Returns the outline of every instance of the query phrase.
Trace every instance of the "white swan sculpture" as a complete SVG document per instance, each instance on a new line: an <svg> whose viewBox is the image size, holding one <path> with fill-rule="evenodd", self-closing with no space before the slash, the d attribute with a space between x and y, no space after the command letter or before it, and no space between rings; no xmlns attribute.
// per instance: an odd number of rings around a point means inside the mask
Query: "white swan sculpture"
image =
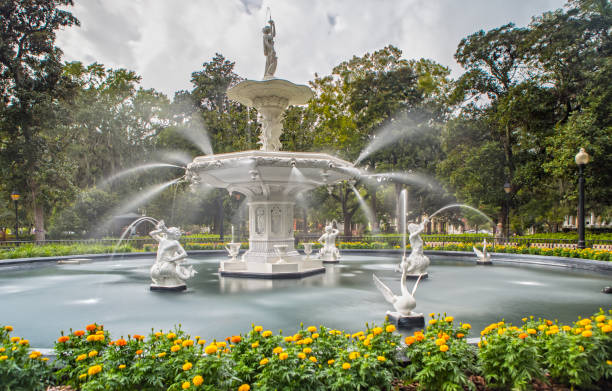
<svg viewBox="0 0 612 391"><path fill-rule="evenodd" d="M491 262L491 257L487 250L487 243L485 238L483 241L483 251L481 251L477 248L473 246L473 250L476 255L478 259L477 262L479 263L490 264Z"/></svg>
<svg viewBox="0 0 612 391"><path fill-rule="evenodd" d="M419 276L411 292L409 292L406 283L406 268L403 268L401 279L401 296L397 296L375 275L372 275L376 286L388 302L392 304L396 311L403 316L407 316L418 315L411 311L416 307L416 301L414 298L414 294L422 275Z"/></svg>

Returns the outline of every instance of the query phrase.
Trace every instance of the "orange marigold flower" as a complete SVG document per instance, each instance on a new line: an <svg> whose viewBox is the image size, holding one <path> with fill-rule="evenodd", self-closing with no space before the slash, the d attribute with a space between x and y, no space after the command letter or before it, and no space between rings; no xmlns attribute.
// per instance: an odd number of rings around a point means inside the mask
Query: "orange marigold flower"
<svg viewBox="0 0 612 391"><path fill-rule="evenodd" d="M601 331L605 333L608 333L612 331L612 326L610 325L605 325L601 327Z"/></svg>
<svg viewBox="0 0 612 391"><path fill-rule="evenodd" d="M588 330L586 330L581 333L581 335L584 337L591 337L592 335L592 331Z"/></svg>
<svg viewBox="0 0 612 391"><path fill-rule="evenodd" d="M279 358L280 360L284 360L288 358L288 353L284 352L279 354Z"/></svg>
<svg viewBox="0 0 612 391"><path fill-rule="evenodd" d="M327 361L328 365L333 365L335 362L335 360L333 359L331 359Z"/></svg>
<svg viewBox="0 0 612 391"><path fill-rule="evenodd" d="M249 391L251 389L249 385L247 384L242 384L238 389L238 391Z"/></svg>
<svg viewBox="0 0 612 391"><path fill-rule="evenodd" d="M125 339L121 338L115 341L114 342L115 345L119 346L123 346L127 345L127 341Z"/></svg>
<svg viewBox="0 0 612 391"><path fill-rule="evenodd" d="M525 333L520 333L518 336L518 338L523 339L524 339L529 335Z"/></svg>
<svg viewBox="0 0 612 391"><path fill-rule="evenodd" d="M4 327L5 330L9 332L12 332L14 330L12 326L8 325Z"/></svg>
<svg viewBox="0 0 612 391"><path fill-rule="evenodd" d="M173 345L170 350L172 351L170 352L178 352L181 348L181 346L179 345Z"/></svg>
<svg viewBox="0 0 612 391"><path fill-rule="evenodd" d="M396 329L397 328L393 325L388 325L387 327L386 325L385 331L389 333L391 333L395 331Z"/></svg>
<svg viewBox="0 0 612 391"><path fill-rule="evenodd" d="M268 358L264 358L258 363L263 366L264 365L268 364L269 360Z"/></svg>
<svg viewBox="0 0 612 391"><path fill-rule="evenodd" d="M68 341L69 340L69 336L60 336L57 341L60 343L63 343Z"/></svg>
<svg viewBox="0 0 612 391"><path fill-rule="evenodd" d="M193 364L189 362L186 362L182 367L183 370L186 371L190 370L192 368Z"/></svg>
<svg viewBox="0 0 612 391"><path fill-rule="evenodd" d="M96 330L97 327L96 324L90 324L86 326L86 330L88 331L92 331Z"/></svg>
<svg viewBox="0 0 612 391"><path fill-rule="evenodd" d="M189 381L186 381L182 383L181 387L182 389L186 389L190 388L191 384Z"/></svg>
<svg viewBox="0 0 612 391"><path fill-rule="evenodd" d="M414 336L409 336L405 338L405 341L406 345L410 345L416 342L416 337Z"/></svg>
<svg viewBox="0 0 612 391"><path fill-rule="evenodd" d="M23 339L19 341L19 344L22 345L29 345L29 340L25 339Z"/></svg>
<svg viewBox="0 0 612 391"><path fill-rule="evenodd" d="M241 336L237 335L236 336L232 336L231 338L231 342L233 343L237 343L241 342L242 338Z"/></svg>
<svg viewBox="0 0 612 391"><path fill-rule="evenodd" d="M135 352L137 356L138 355L139 355L143 353L143 351L144 350L140 349Z"/></svg>
<svg viewBox="0 0 612 391"><path fill-rule="evenodd" d="M196 375L192 380L193 384L196 386L201 386L199 385L203 384L204 379L203 378L201 375Z"/></svg>
<svg viewBox="0 0 612 391"><path fill-rule="evenodd" d="M255 332L262 332L263 328L262 326L255 326L254 329Z"/></svg>
<svg viewBox="0 0 612 391"><path fill-rule="evenodd" d="M466 334L460 333L459 333L455 336L458 338L463 338L465 335Z"/></svg>
<svg viewBox="0 0 612 391"><path fill-rule="evenodd" d="M72 333L76 336L83 336L85 333L85 331L83 330L77 330Z"/></svg>

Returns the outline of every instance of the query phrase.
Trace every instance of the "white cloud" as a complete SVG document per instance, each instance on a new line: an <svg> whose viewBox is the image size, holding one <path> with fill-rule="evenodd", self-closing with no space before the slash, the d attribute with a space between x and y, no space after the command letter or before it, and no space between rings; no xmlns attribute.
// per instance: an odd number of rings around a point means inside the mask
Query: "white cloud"
<svg viewBox="0 0 612 391"><path fill-rule="evenodd" d="M191 73L198 70L218 52L236 63L235 71L245 78L258 79L262 78L264 63L261 29L266 23L266 11L269 6L277 27L276 49L279 60L276 76L302 84L313 78L314 73L328 74L334 66L354 55L360 56L391 44L398 46L407 58L430 58L452 68L455 76L460 75L460 67L454 62L453 55L461 38L481 29L491 29L512 21L519 25L527 25L532 16L563 6L564 0L524 0L520 1L492 0L385 0L375 1L335 0L179 0L76 0L72 12L81 22L81 27L67 29L58 33L58 44L64 51L66 60L78 60L88 63L96 61L113 68L125 67L136 72L143 77L142 87L159 89L172 97L175 91L192 88L190 83Z"/></svg>

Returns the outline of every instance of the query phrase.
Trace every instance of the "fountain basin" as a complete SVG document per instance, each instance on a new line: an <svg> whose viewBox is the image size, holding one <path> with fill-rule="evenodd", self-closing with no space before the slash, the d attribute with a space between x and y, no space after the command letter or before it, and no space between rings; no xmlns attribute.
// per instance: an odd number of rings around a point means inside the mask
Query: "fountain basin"
<svg viewBox="0 0 612 391"><path fill-rule="evenodd" d="M394 290L399 290L399 274L393 270L399 261L398 253L343 251L343 264L325 265L326 273L299 279L248 279L218 276L218 263L227 258L221 252L203 255L191 255L188 260L198 272L191 280L186 291L178 293L149 292L149 270L154 260L154 255L117 259L95 260L91 263L58 265L53 262L0 269L0 311L3 324L13 325L18 336L30 339L32 347L52 347L61 330L80 329L92 322L104 324L116 338L130 334L147 334L152 328L168 330L180 322L183 329L208 340L222 340L228 336L245 332L253 322L275 331L282 328L289 335L299 328L300 321L314 326L322 325L352 332L362 330L365 322L381 324L387 311L393 308L382 299L372 280L373 272ZM432 262L428 270L431 278L420 283L415 295L417 302L416 311L421 313L446 312L458 321L470 323L473 327L471 336L478 336L478 332L491 323L503 320L520 325L522 317L533 315L567 322L574 321L578 315L586 315L611 306L611 297L599 291L609 283L612 272L596 272L526 264L497 264L487 267L477 266L474 257L439 256L429 254Z"/></svg>

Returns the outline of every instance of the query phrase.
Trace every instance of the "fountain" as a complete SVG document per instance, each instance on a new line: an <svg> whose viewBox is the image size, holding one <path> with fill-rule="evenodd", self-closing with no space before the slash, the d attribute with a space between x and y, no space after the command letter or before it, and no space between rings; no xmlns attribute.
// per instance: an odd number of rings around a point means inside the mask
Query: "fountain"
<svg viewBox="0 0 612 391"><path fill-rule="evenodd" d="M400 208L400 214L402 217L400 221L402 232L403 255L401 262L395 269L402 272L402 278L428 278L427 269L430 263L429 258L423 254L423 241L420 235L424 230L426 225L429 220L426 218L419 224L412 223L407 226L409 233L409 239L411 246L411 254L406 258L406 223L405 223L407 207L407 191L403 189L400 197L402 201Z"/></svg>
<svg viewBox="0 0 612 391"><path fill-rule="evenodd" d="M492 265L491 256L487 249L487 244L486 239L483 239L483 250L481 251L473 245L473 250L477 257L477 264L484 265Z"/></svg>
<svg viewBox="0 0 612 391"><path fill-rule="evenodd" d="M242 256L242 262L225 262L220 265L220 275L225 276L265 278L295 278L325 272L321 260L301 257L294 247L293 226L293 212L297 195L302 192L320 186L328 186L354 177L356 170L351 163L324 153L290 152L281 151L280 136L283 130L281 115L289 105L303 105L315 95L309 87L295 84L290 81L274 78L277 60L273 45L273 39L276 33L274 23L270 20L264 30L264 53L266 57L266 70L262 81L246 80L230 88L227 92L229 98L250 107L255 107L261 115L263 125L259 142L261 146L260 150L246 151L196 157L187 167L186 178L194 184L205 183L213 187L226 189L231 193L237 192L246 195L249 211L249 248ZM284 262L278 263L279 255Z"/></svg>
<svg viewBox="0 0 612 391"><path fill-rule="evenodd" d="M318 257L326 263L335 263L339 262L340 254L338 249L335 245L335 240L339 233L339 230L333 227L332 222L331 224L326 225L324 234L318 239L319 243L323 244L323 247L320 249Z"/></svg>
<svg viewBox="0 0 612 391"><path fill-rule="evenodd" d="M159 291L181 291L186 289L185 280L194 276L196 272L191 265L187 267L183 265L184 260L188 255L178 241L181 235L180 229L176 227L167 228L162 219L156 226L154 230L148 234L158 242L158 249L155 263L151 268L151 275L152 283L149 289Z"/></svg>

